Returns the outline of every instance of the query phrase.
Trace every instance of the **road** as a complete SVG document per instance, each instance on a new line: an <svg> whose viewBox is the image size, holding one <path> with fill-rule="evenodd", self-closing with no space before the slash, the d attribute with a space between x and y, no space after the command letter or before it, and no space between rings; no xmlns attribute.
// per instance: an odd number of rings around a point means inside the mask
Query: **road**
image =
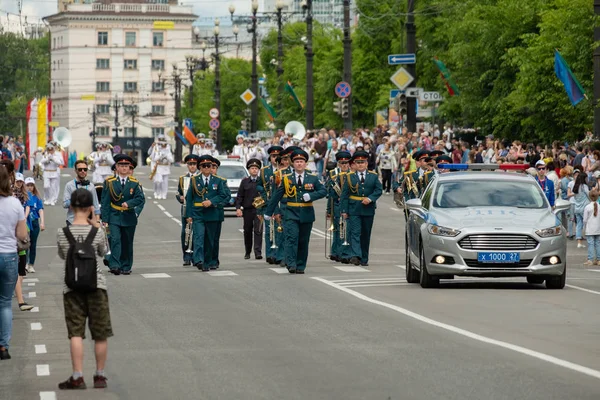
<svg viewBox="0 0 600 400"><path fill-rule="evenodd" d="M526 283L524 279L459 279L442 284L440 289L425 290L404 281L403 218L389 195L380 199L373 235L369 269L339 265L324 259L324 200L319 203L306 276L290 275L259 260L243 260L242 221L234 216L226 218L221 241L221 269L213 274L181 266L178 217L179 208L173 197L177 174L172 175L170 200L155 201L149 197L136 233L134 273L130 276L107 276L114 335L109 341L108 390L87 389L85 399L415 399L495 399L600 399L600 314L596 311L600 293L600 267L583 269L586 251L569 242L567 289L554 291ZM37 313L15 311L11 361L0 363L0 399L80 399L83 394L58 391L57 384L71 374L69 349L62 308L62 262L56 257L55 232L64 223L64 210L55 206L47 211L48 231L40 236L38 272L29 276L25 288ZM87 342L84 374L90 388L94 366L92 346ZM136 174L146 188L146 196L153 196L147 169L141 168Z"/></svg>

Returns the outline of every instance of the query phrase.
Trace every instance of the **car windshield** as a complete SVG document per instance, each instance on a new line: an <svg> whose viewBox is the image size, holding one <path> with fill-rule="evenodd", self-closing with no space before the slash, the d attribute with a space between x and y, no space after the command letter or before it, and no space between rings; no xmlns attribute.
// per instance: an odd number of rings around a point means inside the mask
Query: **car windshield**
<svg viewBox="0 0 600 400"><path fill-rule="evenodd" d="M489 207L512 207L537 209L547 207L547 203L543 194L537 184L533 183L529 183L493 180L462 180L458 181L440 182L434 195L433 206L439 208Z"/></svg>
<svg viewBox="0 0 600 400"><path fill-rule="evenodd" d="M221 165L218 170L218 175L226 179L242 179L248 175L245 169L242 165L238 166L230 165Z"/></svg>

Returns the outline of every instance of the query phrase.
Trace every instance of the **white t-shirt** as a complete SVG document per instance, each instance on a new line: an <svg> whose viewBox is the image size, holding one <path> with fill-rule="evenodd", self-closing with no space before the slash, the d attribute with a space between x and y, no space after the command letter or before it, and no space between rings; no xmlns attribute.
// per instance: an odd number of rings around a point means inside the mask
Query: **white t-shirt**
<svg viewBox="0 0 600 400"><path fill-rule="evenodd" d="M8 197L0 197L0 253L16 253L17 251L16 226L19 221L24 221L25 218L23 206L17 198L10 196Z"/></svg>

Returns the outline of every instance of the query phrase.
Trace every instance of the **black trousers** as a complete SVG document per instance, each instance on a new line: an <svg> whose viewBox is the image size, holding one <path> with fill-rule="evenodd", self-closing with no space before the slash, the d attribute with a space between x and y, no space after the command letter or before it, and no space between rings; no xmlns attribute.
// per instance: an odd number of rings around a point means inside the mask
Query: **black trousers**
<svg viewBox="0 0 600 400"><path fill-rule="evenodd" d="M258 217L256 209L243 209L243 226L244 234L245 254L250 254L253 247L255 256L262 256L262 224Z"/></svg>
<svg viewBox="0 0 600 400"><path fill-rule="evenodd" d="M381 169L383 191L387 192L389 193L391 189L392 177L392 170L388 169Z"/></svg>

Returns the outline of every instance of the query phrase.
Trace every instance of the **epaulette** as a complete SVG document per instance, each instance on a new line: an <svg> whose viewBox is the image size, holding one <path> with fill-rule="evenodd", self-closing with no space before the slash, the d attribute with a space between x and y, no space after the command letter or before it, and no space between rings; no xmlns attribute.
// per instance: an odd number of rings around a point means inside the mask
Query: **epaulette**
<svg viewBox="0 0 600 400"><path fill-rule="evenodd" d="M333 172L335 172L335 170L331 170L330 172L329 170L329 174L331 178L333 178L337 175Z"/></svg>
<svg viewBox="0 0 600 400"><path fill-rule="evenodd" d="M355 171L353 171L351 172L346 173L349 175L355 174Z"/></svg>
<svg viewBox="0 0 600 400"><path fill-rule="evenodd" d="M227 179L217 175L212 175L216 178L218 178L226 182L227 180Z"/></svg>
<svg viewBox="0 0 600 400"><path fill-rule="evenodd" d="M376 172L372 171L368 171L368 173L376 175L378 175Z"/></svg>
<svg viewBox="0 0 600 400"><path fill-rule="evenodd" d="M116 177L114 176L110 177L109 177L105 180L108 181L115 181L116 179Z"/></svg>
<svg viewBox="0 0 600 400"><path fill-rule="evenodd" d="M138 179L132 176L131 175L128 179L133 182L139 183L139 181L137 180Z"/></svg>
<svg viewBox="0 0 600 400"><path fill-rule="evenodd" d="M181 175L179 178L181 181L181 179L186 177L187 174L183 174L185 175Z"/></svg>
<svg viewBox="0 0 600 400"><path fill-rule="evenodd" d="M318 176L314 173L309 173L307 172L306 174L312 176L316 176L314 177Z"/></svg>

